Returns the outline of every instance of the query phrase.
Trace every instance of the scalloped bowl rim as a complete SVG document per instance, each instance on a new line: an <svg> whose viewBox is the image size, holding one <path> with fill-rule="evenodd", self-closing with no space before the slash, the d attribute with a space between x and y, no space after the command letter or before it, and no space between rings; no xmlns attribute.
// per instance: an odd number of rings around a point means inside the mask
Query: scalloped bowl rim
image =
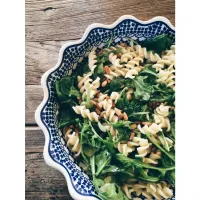
<svg viewBox="0 0 200 200"><path fill-rule="evenodd" d="M75 191L74 187L73 187L68 173L64 167L54 161L50 156L48 151L49 141L49 133L47 129L43 123L40 116L41 112L49 97L49 92L47 86L47 79L49 75L59 67L62 61L63 55L64 52L66 48L72 45L79 44L83 42L85 40L92 29L99 27L111 29L113 28L121 22L127 19L134 20L142 24L147 24L158 21L161 21L165 23L173 30L175 30L175 28L168 19L162 16L157 16L151 19L146 21L140 20L133 16L129 15L124 15L119 18L112 24L108 25L106 25L99 23L94 23L89 26L88 27L85 31L82 38L78 40L71 41L67 41L61 48L59 54L58 62L55 66L44 73L41 79L41 85L43 89L44 95L44 97L42 101L38 107L35 113L35 118L36 122L43 132L45 137L45 142L44 149L43 153L46 164L61 172L64 176L67 182L68 189L70 194L73 199L78 200L96 200L97 198L93 196L85 196L81 195Z"/></svg>

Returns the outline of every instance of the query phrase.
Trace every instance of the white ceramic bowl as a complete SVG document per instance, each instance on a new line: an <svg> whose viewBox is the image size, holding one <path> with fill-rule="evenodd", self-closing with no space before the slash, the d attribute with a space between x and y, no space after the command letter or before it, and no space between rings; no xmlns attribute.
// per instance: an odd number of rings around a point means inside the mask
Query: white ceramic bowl
<svg viewBox="0 0 200 200"><path fill-rule="evenodd" d="M60 171L65 177L67 181L69 192L73 199L78 200L93 200L100 199L97 195L91 182L88 177L76 164L70 153L66 147L65 141L62 138L62 134L58 129L56 123L57 104L55 96L55 81L61 79L66 74L71 74L72 72L81 61L84 56L88 54L91 49L95 46L101 48L110 38L112 34L114 37L114 45L126 40L126 37L130 37L137 40L143 40L147 38L151 38L164 33L168 34L174 41L175 35L175 29L168 19L161 17L156 17L147 21L141 21L130 15L126 15L119 18L117 21L110 25L106 25L97 23L90 25L86 30L83 36L80 40L67 42L62 47L59 54L58 62L55 67L49 70L42 76L41 83L44 92L44 96L43 100L35 112L35 118L38 125L43 131L45 136L44 157L45 160L48 165Z"/></svg>

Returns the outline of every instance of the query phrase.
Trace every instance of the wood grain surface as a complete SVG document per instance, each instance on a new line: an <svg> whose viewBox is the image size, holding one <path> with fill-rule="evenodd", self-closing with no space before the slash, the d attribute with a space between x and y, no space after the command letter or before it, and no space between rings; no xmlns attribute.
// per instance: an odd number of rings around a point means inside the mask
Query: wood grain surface
<svg viewBox="0 0 200 200"><path fill-rule="evenodd" d="M41 77L44 72L53 67L57 63L59 51L62 45L69 40L76 40L81 38L86 28L92 23L96 23L111 24L121 16L129 14L134 16L142 20L147 20L157 16L165 16L175 25L175 0L163 0L165 1L154 0L81 0L26 0L25 5L25 37L26 43L25 84L25 120L26 126L25 130L26 144L26 200L72 200L68 191L66 182L62 174L46 165L43 158L44 137L42 132L37 126L34 117L35 110L43 98L43 92L40 83Z"/></svg>

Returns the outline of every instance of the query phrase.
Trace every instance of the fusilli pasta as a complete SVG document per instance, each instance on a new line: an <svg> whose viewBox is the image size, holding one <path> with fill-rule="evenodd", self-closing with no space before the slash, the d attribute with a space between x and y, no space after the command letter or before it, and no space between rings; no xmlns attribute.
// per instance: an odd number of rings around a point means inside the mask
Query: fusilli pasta
<svg viewBox="0 0 200 200"><path fill-rule="evenodd" d="M68 128L68 130L67 128L64 136L67 143L67 147L69 147L69 149L73 152L77 154L75 154L76 158L80 153L81 151L81 147L78 133L74 132L72 129Z"/></svg>
<svg viewBox="0 0 200 200"><path fill-rule="evenodd" d="M83 118L87 118L91 121L99 122L97 121L99 121L98 117L99 119L99 115L95 112L90 112L90 110L85 108L84 104L83 106L74 106L72 107L74 111L78 114L80 114Z"/></svg>

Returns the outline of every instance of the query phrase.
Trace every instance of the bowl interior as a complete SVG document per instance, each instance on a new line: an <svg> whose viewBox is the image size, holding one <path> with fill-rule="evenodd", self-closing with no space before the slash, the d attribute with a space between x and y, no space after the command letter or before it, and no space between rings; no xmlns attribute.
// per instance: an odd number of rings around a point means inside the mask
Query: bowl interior
<svg viewBox="0 0 200 200"><path fill-rule="evenodd" d="M88 34L86 38L82 43L69 46L64 50L62 57L62 61L57 69L50 73L46 81L47 89L48 87L49 97L46 103L43 107L41 111L40 116L42 122L46 127L48 131L49 135L49 140L48 151L51 159L60 165L64 167L67 172L68 173L75 191L81 195L92 196L97 197L93 186L87 175L84 174L81 168L77 166L69 151L66 147L65 142L62 137L62 133L58 129L56 122L57 109L58 109L56 98L55 87L55 81L61 79L64 75L73 73L73 70L76 70L77 67L81 67L80 63L85 55L86 57L93 47L102 48L109 39L113 37L113 45L119 44L121 41L128 42L126 38L128 37L139 41L143 40L147 38L151 38L161 34L168 34L174 41L175 37L175 31L170 28L165 22L160 21L156 21L146 24L142 24L136 20L130 19L125 19L119 23L116 27L111 28L107 28L97 27L92 29Z"/></svg>

